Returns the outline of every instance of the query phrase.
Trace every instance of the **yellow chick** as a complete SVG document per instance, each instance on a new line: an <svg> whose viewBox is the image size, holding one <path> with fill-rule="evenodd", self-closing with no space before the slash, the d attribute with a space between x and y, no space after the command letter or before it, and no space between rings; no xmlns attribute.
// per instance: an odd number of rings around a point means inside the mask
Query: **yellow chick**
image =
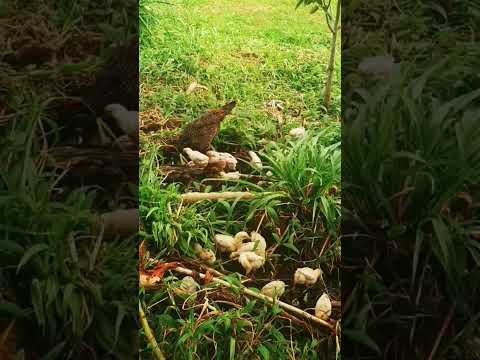
<svg viewBox="0 0 480 360"><path fill-rule="evenodd" d="M190 276L185 276L180 282L178 286L173 290L175 294L183 297L192 295L193 294L200 288L200 285Z"/></svg>
<svg viewBox="0 0 480 360"><path fill-rule="evenodd" d="M213 251L208 249L204 249L201 245L197 243L198 244L194 244L194 250L199 259L206 263L211 265L212 264L216 261L216 257Z"/></svg>
<svg viewBox="0 0 480 360"><path fill-rule="evenodd" d="M254 152L253 151L249 151L248 154L250 158L250 164L254 167L260 170L261 169L263 168L263 165L261 160L258 155Z"/></svg>
<svg viewBox="0 0 480 360"><path fill-rule="evenodd" d="M286 287L285 283L282 281L272 281L268 283L261 289L261 294L274 298L274 297L279 298L282 296L285 291L285 287Z"/></svg>
<svg viewBox="0 0 480 360"><path fill-rule="evenodd" d="M187 147L183 149L183 151L190 159L193 163L194 165L198 166L202 166L204 167L208 165L209 161L209 157L206 155L198 151L192 150L193 149Z"/></svg>
<svg viewBox="0 0 480 360"><path fill-rule="evenodd" d="M315 308L315 316L321 319L326 320L330 317L332 309L332 305L329 297L327 293L323 293L321 297L317 300Z"/></svg>
<svg viewBox="0 0 480 360"><path fill-rule="evenodd" d="M226 169L229 170L235 170L236 168L237 162L236 158L232 155L228 153L225 152L207 151L207 154L210 159L210 161L214 161L223 160L226 162Z"/></svg>
<svg viewBox="0 0 480 360"><path fill-rule="evenodd" d="M305 137L306 133L306 132L305 128L301 127L297 128L294 128L290 130L289 135L294 138L297 139L301 139Z"/></svg>
<svg viewBox="0 0 480 360"><path fill-rule="evenodd" d="M321 270L319 269L315 269L315 270L308 267L303 267L305 268L298 268L295 273L294 276L294 284L303 284L307 286L309 286L315 284L321 274Z"/></svg>
<svg viewBox="0 0 480 360"><path fill-rule="evenodd" d="M235 259L239 257L241 253L246 252L253 252L260 256L265 257L266 246L266 242L264 238L259 233L255 232L251 232L250 237L251 242L244 243L239 246L237 250L230 255L230 258Z"/></svg>
<svg viewBox="0 0 480 360"><path fill-rule="evenodd" d="M238 260L242 267L246 270L246 274L248 275L251 271L256 270L263 266L265 262L265 258L256 254L257 253L251 252L242 252L239 257Z"/></svg>
<svg viewBox="0 0 480 360"><path fill-rule="evenodd" d="M119 104L109 104L104 108L104 112L110 115L116 122L119 128L126 134L134 139L138 139L139 125L139 115L137 111L129 111L123 106Z"/></svg>
<svg viewBox="0 0 480 360"><path fill-rule="evenodd" d="M238 233L234 236L220 234L216 234L214 238L216 244L219 251L224 252L231 252L236 251L243 241L249 239L250 237L247 233L242 231Z"/></svg>
<svg viewBox="0 0 480 360"><path fill-rule="evenodd" d="M265 240L261 234L255 231L252 231L250 234L250 238L252 242L257 242L257 241L265 243Z"/></svg>

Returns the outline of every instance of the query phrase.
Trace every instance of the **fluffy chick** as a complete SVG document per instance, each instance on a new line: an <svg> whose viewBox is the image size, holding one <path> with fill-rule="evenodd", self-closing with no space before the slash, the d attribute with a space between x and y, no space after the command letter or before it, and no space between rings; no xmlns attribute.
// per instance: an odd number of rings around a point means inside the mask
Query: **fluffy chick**
<svg viewBox="0 0 480 360"><path fill-rule="evenodd" d="M319 269L314 269L307 267L303 267L305 268L298 268L295 273L294 276L294 284L303 284L307 286L309 286L315 284L321 274L321 270Z"/></svg>
<svg viewBox="0 0 480 360"><path fill-rule="evenodd" d="M211 161L224 160L226 163L226 169L229 170L236 170L237 160L234 156L230 154L225 152L207 151L206 153L210 160Z"/></svg>
<svg viewBox="0 0 480 360"><path fill-rule="evenodd" d="M185 276L180 282L178 286L174 289L174 293L181 296L188 296L196 292L200 287L200 285L190 276Z"/></svg>
<svg viewBox="0 0 480 360"><path fill-rule="evenodd" d="M332 305L329 297L327 293L323 293L321 297L317 300L315 308L315 316L321 319L326 320L330 317L332 309Z"/></svg>
<svg viewBox="0 0 480 360"><path fill-rule="evenodd" d="M226 166L226 162L223 160L213 160L209 159L208 165L207 168L213 172L221 173L225 173L222 171L224 170Z"/></svg>
<svg viewBox="0 0 480 360"><path fill-rule="evenodd" d="M250 162L253 167L259 170L263 168L263 165L261 160L257 154L253 151L249 151L248 154L250 158Z"/></svg>
<svg viewBox="0 0 480 360"><path fill-rule="evenodd" d="M297 128L294 128L290 130L289 135L294 138L297 139L301 139L306 136L306 132L305 128L301 127Z"/></svg>
<svg viewBox="0 0 480 360"><path fill-rule="evenodd" d="M234 236L220 234L216 234L214 238L216 245L220 252L231 252L236 251L238 247L242 244L243 241L249 239L250 237L247 233L242 231L238 233Z"/></svg>
<svg viewBox="0 0 480 360"><path fill-rule="evenodd" d="M261 294L274 298L275 297L280 298L283 294L285 291L286 284L282 281L272 281L268 283L261 289Z"/></svg>
<svg viewBox="0 0 480 360"><path fill-rule="evenodd" d="M134 140L138 141L139 126L139 115L137 111L129 111L123 106L119 104L108 104L104 109L105 113L111 116L115 121L118 127L127 135Z"/></svg>
<svg viewBox="0 0 480 360"><path fill-rule="evenodd" d="M239 257L238 260L241 265L246 271L247 276L251 271L252 271L256 270L263 266L265 262L265 258L256 254L257 253L251 252L242 252Z"/></svg>
<svg viewBox="0 0 480 360"><path fill-rule="evenodd" d="M211 265L212 264L216 261L216 257L214 252L213 251L208 249L205 249L198 243L194 245L194 250L199 259L206 263Z"/></svg>
<svg viewBox="0 0 480 360"><path fill-rule="evenodd" d="M264 238L259 233L255 232L251 232L250 237L251 242L244 243L239 246L237 250L231 253L230 258L235 259L239 257L241 253L246 252L253 252L260 256L265 257L266 246L266 242Z"/></svg>
<svg viewBox="0 0 480 360"><path fill-rule="evenodd" d="M226 172L222 171L218 173L221 177L222 178L232 180L236 180L240 179L241 175L240 172L236 171L237 172Z"/></svg>
<svg viewBox="0 0 480 360"><path fill-rule="evenodd" d="M193 150L187 147L183 149L185 153L195 165L200 166L207 166L209 162L209 157L206 155L198 151Z"/></svg>

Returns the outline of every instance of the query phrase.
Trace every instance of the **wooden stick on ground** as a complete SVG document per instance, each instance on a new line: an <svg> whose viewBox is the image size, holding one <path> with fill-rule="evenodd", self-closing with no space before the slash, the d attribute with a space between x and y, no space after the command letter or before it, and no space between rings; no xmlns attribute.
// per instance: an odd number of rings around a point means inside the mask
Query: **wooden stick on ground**
<svg viewBox="0 0 480 360"><path fill-rule="evenodd" d="M184 203L191 203L204 200L227 200L238 199L249 200L254 198L256 196L250 192L213 192L209 193L197 192L191 192L180 195Z"/></svg>
<svg viewBox="0 0 480 360"><path fill-rule="evenodd" d="M157 360L165 360L165 357L160 349L156 340L151 330L140 302L139 303L139 313L142 326L145 332L145 335L148 341L152 347L153 354L154 354Z"/></svg>
<svg viewBox="0 0 480 360"><path fill-rule="evenodd" d="M271 304L277 304L284 310L295 314L312 321L322 326L327 328L333 332L335 332L335 328L332 324L289 304L253 291L241 285L240 291L246 295L263 300ZM156 277L140 277L140 286L144 287L147 290L157 288L161 285L154 284L160 279ZM195 272L189 269L181 267L176 267L171 270L187 275L194 276ZM231 284L223 280L216 277L214 277L210 280L213 282L229 288L233 288ZM202 279L206 277L206 275L201 273L195 273Z"/></svg>

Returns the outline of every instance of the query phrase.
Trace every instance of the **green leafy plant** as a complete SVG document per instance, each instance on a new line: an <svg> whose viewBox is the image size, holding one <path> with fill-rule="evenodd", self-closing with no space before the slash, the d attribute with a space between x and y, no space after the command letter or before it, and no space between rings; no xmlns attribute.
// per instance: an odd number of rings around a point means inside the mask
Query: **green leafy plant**
<svg viewBox="0 0 480 360"><path fill-rule="evenodd" d="M478 117L479 90L474 89L458 94L451 94L448 99L432 84L446 67L458 63L459 58L454 56L426 68L423 73L411 80L413 70L407 67L392 76L390 80L369 91L362 89L352 96L351 116L345 123L343 131L343 163L345 177L342 202L344 206L343 217L347 236L343 242L343 253L371 256L387 257L390 264L380 261L374 269L366 269L358 276L361 280L356 284L347 282L351 300L345 308L344 331L346 336L378 353L386 340L381 334L383 327L394 320L400 338L413 340L432 324L428 319L435 316L426 304L432 302L431 288L441 288L441 303L456 312L460 324L465 314L475 315L479 309L472 301L472 293L467 284L478 278L478 264L476 260L476 250L470 252L471 244L464 230L473 219L467 205L457 196L473 193L480 173L479 162L480 147L472 139L480 134L474 123ZM410 283L408 293L413 297L402 305L400 291L385 295L402 282ZM368 314L373 309L381 314L373 320ZM387 246L394 246L397 250L387 256ZM419 343L414 351L425 351ZM435 269L431 274L427 268Z"/></svg>

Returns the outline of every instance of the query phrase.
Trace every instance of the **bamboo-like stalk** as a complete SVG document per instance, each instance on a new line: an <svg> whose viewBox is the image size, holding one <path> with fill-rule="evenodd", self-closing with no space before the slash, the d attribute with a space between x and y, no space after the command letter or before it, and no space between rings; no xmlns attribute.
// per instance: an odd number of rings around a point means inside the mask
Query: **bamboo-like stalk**
<svg viewBox="0 0 480 360"><path fill-rule="evenodd" d="M334 332L335 328L332 324L289 304L262 294L251 290L242 285L239 290L244 294L267 302L271 304L278 304L282 309L312 321ZM160 286L155 283L159 280L154 277L141 277L141 283L146 290L157 288ZM189 269L181 267L177 267L172 269L172 270L185 275L195 276L195 272ZM213 282L229 288L234 287L229 283L216 277L212 277L211 280ZM201 273L197 273L200 278L204 279L206 275Z"/></svg>
<svg viewBox="0 0 480 360"><path fill-rule="evenodd" d="M209 193L197 192L191 192L187 193L181 195L181 199L182 199L184 203L191 203L200 201L205 200L225 200L238 199L249 200L254 198L256 196L250 192L213 192Z"/></svg>
<svg viewBox="0 0 480 360"><path fill-rule="evenodd" d="M147 320L143 309L140 302L139 303L139 313L142 326L145 332L145 335L148 341L152 347L153 354L154 354L156 359L159 360L164 360L166 359L159 347L157 342L152 332Z"/></svg>
<svg viewBox="0 0 480 360"><path fill-rule="evenodd" d="M331 93L333 77L335 61L335 56L337 39L339 30L339 24L341 20L340 16L341 8L341 2L342 1L338 0L336 10L335 19L333 27L330 27L332 33L332 37L330 47L330 52L327 70L327 79L325 85L323 105L327 108L329 107L331 98Z"/></svg>

